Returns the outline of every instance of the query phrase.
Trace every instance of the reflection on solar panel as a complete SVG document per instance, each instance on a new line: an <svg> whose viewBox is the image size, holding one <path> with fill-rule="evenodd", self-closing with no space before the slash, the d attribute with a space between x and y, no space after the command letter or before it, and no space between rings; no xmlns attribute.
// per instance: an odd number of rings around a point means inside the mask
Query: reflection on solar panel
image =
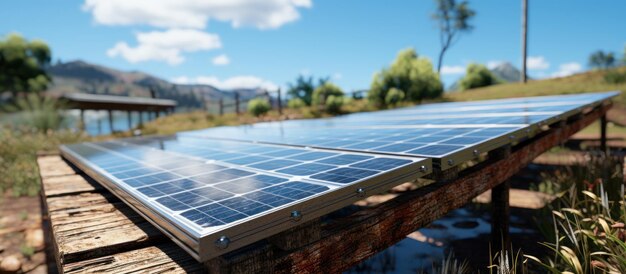
<svg viewBox="0 0 626 274"><path fill-rule="evenodd" d="M64 155L91 176L98 180L165 231L180 241L182 246L199 259L205 260L237 247L256 241L297 224L300 219L308 220L348 205L361 198L364 194L384 191L400 183L416 179L429 173L431 169L430 159L386 156L261 144L248 144L237 142L171 136L167 137L144 138L95 143L86 143L61 147Z"/></svg>
<svg viewBox="0 0 626 274"><path fill-rule="evenodd" d="M397 184L419 178L429 173L433 162L441 169L449 168L476 157L481 153L527 138L539 131L541 126L564 120L588 107L594 107L617 95L617 92L511 99L473 102L433 104L393 110L349 115L327 119L303 120L256 124L251 126L223 127L180 133L174 136L126 139L114 141L63 146L61 150L64 156L125 201L172 238L196 258L203 261L285 230L301 222L315 218L350 204L364 196L387 190Z"/></svg>
<svg viewBox="0 0 626 274"><path fill-rule="evenodd" d="M472 102L460 102L424 105L415 107L368 113L361 113L326 119L264 123L246 126L216 128L180 133L185 136L208 138L225 138L234 140L251 141L351 151L379 153L433 158L441 169L447 169L472 159L484 152L530 137L537 133L542 126L566 119L588 107L593 107L617 95L617 92L520 98Z"/></svg>

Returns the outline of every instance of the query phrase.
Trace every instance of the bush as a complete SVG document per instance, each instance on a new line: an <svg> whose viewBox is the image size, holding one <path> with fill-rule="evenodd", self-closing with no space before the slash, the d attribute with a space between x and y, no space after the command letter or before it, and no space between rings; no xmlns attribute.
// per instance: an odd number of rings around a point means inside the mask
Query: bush
<svg viewBox="0 0 626 274"><path fill-rule="evenodd" d="M626 72L622 72L613 70L614 71L610 71L605 74L604 77L605 82L609 83L610 84L618 84L626 82Z"/></svg>
<svg viewBox="0 0 626 274"><path fill-rule="evenodd" d="M26 126L44 132L61 128L65 119L61 111L64 107L62 103L55 99L50 97L42 96L38 94L29 94L24 97L20 97L16 99L14 104L4 107L3 111L14 112L14 117L10 123L15 125Z"/></svg>
<svg viewBox="0 0 626 274"><path fill-rule="evenodd" d="M341 108L344 102L344 96L339 96L331 95L327 97L325 104L325 111L332 114L337 114L341 112Z"/></svg>
<svg viewBox="0 0 626 274"><path fill-rule="evenodd" d="M466 74L459 82L459 86L461 90L464 90L481 87L497 84L501 82L496 76L483 65L473 63L469 64L466 70Z"/></svg>
<svg viewBox="0 0 626 274"><path fill-rule="evenodd" d="M318 86L314 91L312 97L312 105L315 106L319 106L326 105L327 98L331 96L339 97L343 97L344 94L342 90L337 86L331 83L326 82L322 85Z"/></svg>
<svg viewBox="0 0 626 274"><path fill-rule="evenodd" d="M295 98L288 101L288 108L296 109L301 108L305 106L306 106L306 104L303 99L297 98Z"/></svg>
<svg viewBox="0 0 626 274"><path fill-rule="evenodd" d="M413 49L408 49L400 52L389 68L385 68L380 72L375 74L368 95L368 100L378 107L382 107L386 106L386 102L387 94L391 88L395 88L404 91L405 98L403 99L418 102L427 99L436 98L442 95L443 91L443 85L440 80L439 75L435 72L431 63L427 58L419 58Z"/></svg>
<svg viewBox="0 0 626 274"><path fill-rule="evenodd" d="M248 102L248 112L256 117L262 116L263 115L267 113L271 108L271 107L267 99L263 98L255 98L257 99L253 99Z"/></svg>
<svg viewBox="0 0 626 274"><path fill-rule="evenodd" d="M391 88L387 93L385 100L386 105L393 106L404 100L405 96L404 92L403 91L396 88Z"/></svg>

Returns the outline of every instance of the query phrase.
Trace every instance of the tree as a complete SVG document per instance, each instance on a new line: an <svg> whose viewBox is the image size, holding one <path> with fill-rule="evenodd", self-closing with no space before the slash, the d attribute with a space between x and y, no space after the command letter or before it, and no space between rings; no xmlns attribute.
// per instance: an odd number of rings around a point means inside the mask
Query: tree
<svg viewBox="0 0 626 274"><path fill-rule="evenodd" d="M385 101L386 105L388 105L392 106L397 104L403 100L405 96L405 92L396 88L390 88L385 97Z"/></svg>
<svg viewBox="0 0 626 274"><path fill-rule="evenodd" d="M609 52L605 53L604 51L600 50L598 50L590 55L589 60L589 66L593 68L606 69L614 66L615 64L615 57L613 53Z"/></svg>
<svg viewBox="0 0 626 274"><path fill-rule="evenodd" d="M326 82L315 89L312 96L312 106L322 106L327 104L327 100L330 96L339 97L343 97L344 93L339 87L329 82Z"/></svg>
<svg viewBox="0 0 626 274"><path fill-rule="evenodd" d="M290 83L287 92L292 98L298 98L302 100L306 105L311 105L312 101L312 95L316 87L324 84L328 82L329 78L318 78L318 84L316 85L312 76L307 78L301 74L296 80L294 84Z"/></svg>
<svg viewBox="0 0 626 274"><path fill-rule="evenodd" d="M373 103L378 107L386 107L386 96L390 89L395 88L404 92L404 100L419 102L424 99L437 98L443 93L443 87L438 74L434 72L431 62L426 58L420 58L413 49L406 49L399 52L396 58L389 68L384 68L382 71L375 74L368 95L368 100Z"/></svg>
<svg viewBox="0 0 626 274"><path fill-rule="evenodd" d="M255 98L257 99L253 99L248 102L248 112L256 117L258 117L267 113L271 108L270 104L266 98Z"/></svg>
<svg viewBox="0 0 626 274"><path fill-rule="evenodd" d="M10 34L4 39L0 41L0 93L8 91L15 97L20 93L29 92L38 92L44 90L50 82L51 78L46 73L44 69L51 62L51 52L48 46L45 42L38 40L27 41L18 34Z"/></svg>
<svg viewBox="0 0 626 274"><path fill-rule="evenodd" d="M441 49L438 60L437 71L440 74L444 55L449 48L458 41L462 33L472 31L470 30L474 27L468 23L475 15L475 11L469 8L469 3L465 1L458 3L454 0L436 0L437 9L432 18L437 21L440 29L440 37Z"/></svg>
<svg viewBox="0 0 626 274"><path fill-rule="evenodd" d="M497 84L502 81L499 79L488 69L484 65L472 63L473 64L469 64L466 70L466 74L459 82L459 86L461 90L464 90L481 87Z"/></svg>

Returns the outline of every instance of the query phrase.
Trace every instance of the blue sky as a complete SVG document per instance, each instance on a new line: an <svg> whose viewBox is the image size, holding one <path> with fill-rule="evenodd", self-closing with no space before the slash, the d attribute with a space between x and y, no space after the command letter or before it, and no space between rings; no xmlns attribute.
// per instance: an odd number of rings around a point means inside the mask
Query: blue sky
<svg viewBox="0 0 626 274"><path fill-rule="evenodd" d="M224 88L255 85L267 87L285 86L299 74L330 77L345 90L368 88L374 72L389 64L400 49L414 47L419 55L435 60L440 47L436 25L431 18L435 6L433 1L299 0L232 1L166 0L157 1L141 0L105 0L63 1L21 0L0 2L0 35L17 32L30 39L38 38L50 43L55 59L66 61L79 59L123 70L139 70L166 79L184 83L197 82L213 84ZM586 69L587 58L591 52L600 49L613 51L622 55L626 41L626 18L622 15L626 7L626 1L606 1L560 0L545 1L529 0L529 36L530 76L538 78L565 75ZM473 0L469 4L478 13L472 22L476 29L464 36L445 56L444 63L446 67L443 79L448 85L461 76L463 68L472 61L492 65L506 60L520 67L520 27L521 1Z"/></svg>

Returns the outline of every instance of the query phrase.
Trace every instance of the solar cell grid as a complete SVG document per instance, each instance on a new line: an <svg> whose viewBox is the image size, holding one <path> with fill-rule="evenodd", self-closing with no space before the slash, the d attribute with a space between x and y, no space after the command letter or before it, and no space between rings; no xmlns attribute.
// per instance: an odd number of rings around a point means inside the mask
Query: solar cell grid
<svg viewBox="0 0 626 274"><path fill-rule="evenodd" d="M294 211L306 218L313 218L351 203L360 197L356 190L383 191L399 183L426 175L431 168L431 161L437 161L442 170L494 148L529 137L542 125L564 119L586 107L597 105L617 94L605 93L561 97L523 98L492 101L436 104L387 111L347 115L333 118L265 123L236 127L225 127L180 133L174 136L133 138L116 141L62 146L63 155L114 192L164 230L185 243L185 247L200 260L206 260L230 250L216 248L212 243L224 236L230 236L232 247L236 248L296 225L291 217Z"/></svg>

